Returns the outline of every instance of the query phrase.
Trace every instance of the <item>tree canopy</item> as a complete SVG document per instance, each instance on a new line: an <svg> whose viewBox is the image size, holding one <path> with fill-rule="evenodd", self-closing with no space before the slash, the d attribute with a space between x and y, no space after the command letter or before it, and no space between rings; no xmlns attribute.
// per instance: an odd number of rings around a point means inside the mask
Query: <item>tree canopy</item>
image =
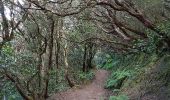
<svg viewBox="0 0 170 100"><path fill-rule="evenodd" d="M99 65L106 64L109 62L103 60L113 58L114 55L120 55L115 57L123 56L125 61L128 60L124 56L136 54L141 52L147 54L156 54L160 56L165 55L170 52L170 23L169 25L170 18L169 14L170 4L169 0L95 0L0 0L0 78L0 88L3 91L0 97L11 90L6 88L5 83L8 83L9 87L16 93L20 94L23 99L30 100L45 100L52 94L59 91L62 86L66 89L80 83L81 76L80 78L77 74L86 73L85 78L93 77L87 74L91 74L90 70L94 69Z"/></svg>

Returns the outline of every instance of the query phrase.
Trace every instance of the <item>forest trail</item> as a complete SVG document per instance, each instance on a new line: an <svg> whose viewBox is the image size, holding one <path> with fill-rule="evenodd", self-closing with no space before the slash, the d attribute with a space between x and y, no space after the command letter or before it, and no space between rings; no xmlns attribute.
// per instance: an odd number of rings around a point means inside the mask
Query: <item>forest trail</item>
<svg viewBox="0 0 170 100"><path fill-rule="evenodd" d="M104 89L104 85L107 78L109 74L109 72L105 70L97 70L95 76L94 81L93 79L92 83L88 84L89 85L84 86L80 89L74 89L74 88L69 90L65 92L61 92L56 94L49 98L49 100L108 100L107 97L108 99L109 91L106 89Z"/></svg>

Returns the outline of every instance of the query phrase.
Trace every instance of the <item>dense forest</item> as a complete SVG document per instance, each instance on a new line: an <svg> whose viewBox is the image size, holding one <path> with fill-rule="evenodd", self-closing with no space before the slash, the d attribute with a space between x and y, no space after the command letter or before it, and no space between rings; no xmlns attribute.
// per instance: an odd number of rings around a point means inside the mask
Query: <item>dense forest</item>
<svg viewBox="0 0 170 100"><path fill-rule="evenodd" d="M0 0L0 99L3 100L170 100L170 0Z"/></svg>

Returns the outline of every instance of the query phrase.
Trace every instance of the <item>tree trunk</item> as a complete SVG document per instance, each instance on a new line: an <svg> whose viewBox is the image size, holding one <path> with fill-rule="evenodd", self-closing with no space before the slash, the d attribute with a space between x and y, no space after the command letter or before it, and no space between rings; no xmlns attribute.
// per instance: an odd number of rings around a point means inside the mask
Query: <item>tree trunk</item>
<svg viewBox="0 0 170 100"><path fill-rule="evenodd" d="M89 53L88 57L89 56L87 60L88 70L90 67L90 69L94 68L92 66L93 52L93 44L91 43L89 43L89 49L88 53L89 51L88 55Z"/></svg>
<svg viewBox="0 0 170 100"><path fill-rule="evenodd" d="M66 73L65 78L68 82L68 84L71 88L74 87L74 83L70 80L68 73Z"/></svg>
<svg viewBox="0 0 170 100"><path fill-rule="evenodd" d="M49 78L49 71L52 70L52 62L53 64L52 60L53 56L52 57L53 53L53 44L54 40L53 42L54 38L53 40L54 32L55 22L53 18L53 15L47 15L47 17L50 22L50 34L48 46L49 46L48 51L48 64L46 68L46 72L44 73L46 73L44 79L44 85L45 83L43 90L44 88L42 95L43 93L43 97L46 98L48 97L48 92Z"/></svg>
<svg viewBox="0 0 170 100"><path fill-rule="evenodd" d="M41 79L43 75L42 74L42 57L41 56L43 55L39 54L38 57L38 85L40 90L41 88L41 84L42 80Z"/></svg>
<svg viewBox="0 0 170 100"><path fill-rule="evenodd" d="M59 61L60 57L59 59L60 47L59 38L57 38L55 48L55 61L56 69L55 67L56 71L56 85L58 82L58 76L59 78L58 74L59 66Z"/></svg>
<svg viewBox="0 0 170 100"><path fill-rule="evenodd" d="M83 63L83 72L86 72L87 70L87 61L86 63L87 57L87 47L85 43L84 50Z"/></svg>
<svg viewBox="0 0 170 100"><path fill-rule="evenodd" d="M67 48L68 50L67 44L67 40L64 47L64 56L65 70L65 79L67 80L68 84L71 88L75 85L74 84L70 79L68 73L68 67L69 69L68 60L67 54L68 52Z"/></svg>
<svg viewBox="0 0 170 100"><path fill-rule="evenodd" d="M56 69L60 68L59 67L59 57L60 49L60 45L59 40L56 40L56 49L55 47L56 51L55 50L56 54L55 52L56 59ZM59 39L58 37L57 39Z"/></svg>

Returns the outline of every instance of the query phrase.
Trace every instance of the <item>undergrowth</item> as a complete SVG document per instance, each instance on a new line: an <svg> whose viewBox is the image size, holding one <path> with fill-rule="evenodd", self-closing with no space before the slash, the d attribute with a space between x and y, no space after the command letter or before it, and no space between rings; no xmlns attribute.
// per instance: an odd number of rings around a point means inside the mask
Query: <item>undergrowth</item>
<svg viewBox="0 0 170 100"><path fill-rule="evenodd" d="M121 95L117 96L110 96L109 100L129 100L129 98L125 95Z"/></svg>
<svg viewBox="0 0 170 100"><path fill-rule="evenodd" d="M111 96L109 100L128 100L128 97L125 95L120 95L119 96L121 87L126 86L130 86L129 81L130 80L134 80L141 72L145 70L145 68L149 66L150 64L152 67L152 63L154 63L156 62L158 58L157 55L153 54L151 54L140 53L136 54L133 54L124 56L120 55L115 55L113 59L109 58L106 62L103 68L110 70L111 70L111 74L107 81L106 80L105 88L111 89L114 93L115 94L117 94L117 96Z"/></svg>

